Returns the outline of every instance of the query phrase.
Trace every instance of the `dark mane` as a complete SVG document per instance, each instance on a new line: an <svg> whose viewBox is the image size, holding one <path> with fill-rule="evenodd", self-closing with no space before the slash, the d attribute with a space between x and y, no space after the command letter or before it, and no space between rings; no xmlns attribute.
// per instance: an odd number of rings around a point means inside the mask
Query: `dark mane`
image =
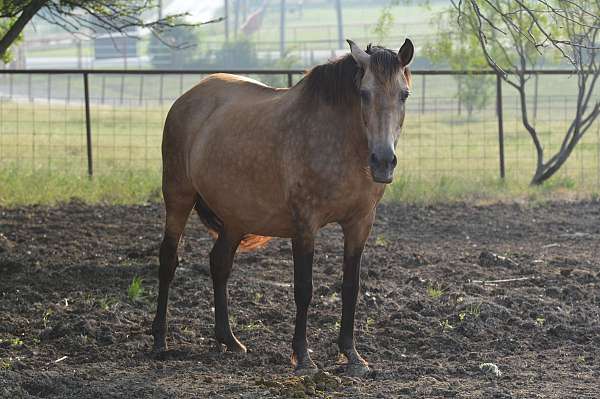
<svg viewBox="0 0 600 399"><path fill-rule="evenodd" d="M358 99L359 82L363 75L363 70L356 63L350 53L337 59L321 65L316 66L309 70L302 80L302 89L310 99L321 99L330 105L349 104ZM382 47L368 45L366 52L371 55L370 66L374 74L382 79L389 79L395 75L401 67L396 52ZM411 75L407 67L405 69L405 77L409 86L411 82Z"/></svg>
<svg viewBox="0 0 600 399"><path fill-rule="evenodd" d="M319 98L332 105L339 104L348 104L356 100L358 93L358 83L362 77L362 69L358 67L351 55L348 54L342 57L324 64L316 66L309 70L302 80L303 84L302 89L310 99Z"/></svg>

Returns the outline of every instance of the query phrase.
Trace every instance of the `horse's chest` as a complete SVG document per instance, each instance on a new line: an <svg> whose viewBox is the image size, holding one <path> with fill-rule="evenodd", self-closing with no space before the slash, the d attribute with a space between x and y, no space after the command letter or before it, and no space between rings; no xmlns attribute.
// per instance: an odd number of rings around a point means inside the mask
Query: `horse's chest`
<svg viewBox="0 0 600 399"><path fill-rule="evenodd" d="M339 222L356 218L361 218L370 212L381 198L384 189L382 185L376 185L361 178L355 179L344 178L340 175L340 179L323 182L316 179L310 179L303 182L298 182L290 197L293 208L297 210L303 219L312 219L315 224L322 225L333 222Z"/></svg>

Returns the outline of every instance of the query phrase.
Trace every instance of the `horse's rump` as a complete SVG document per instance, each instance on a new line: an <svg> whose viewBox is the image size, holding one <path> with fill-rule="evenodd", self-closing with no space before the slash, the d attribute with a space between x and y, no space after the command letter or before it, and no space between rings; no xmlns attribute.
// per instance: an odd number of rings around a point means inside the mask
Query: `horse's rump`
<svg viewBox="0 0 600 399"><path fill-rule="evenodd" d="M208 206L199 194L194 207L201 221L207 228L210 234L214 239L218 238L219 232L223 228L223 223L213 211ZM272 237L269 237L251 234L246 234L242 239L239 246L239 250L243 252L260 248L266 245L270 241Z"/></svg>

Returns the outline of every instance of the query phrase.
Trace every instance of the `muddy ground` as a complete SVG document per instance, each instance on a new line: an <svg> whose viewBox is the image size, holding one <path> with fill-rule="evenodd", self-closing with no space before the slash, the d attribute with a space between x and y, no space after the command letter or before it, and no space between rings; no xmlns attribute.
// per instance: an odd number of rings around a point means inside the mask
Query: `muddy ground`
<svg viewBox="0 0 600 399"><path fill-rule="evenodd" d="M315 362L325 371L312 378L294 377L289 362L294 313L291 250L288 240L274 240L264 250L238 255L229 288L233 330L249 351L244 355L219 352L213 337L212 291L206 258L212 241L194 217L188 227L170 300L169 357L159 361L149 357L150 333L157 282L157 248L162 234L162 206L91 206L74 202L59 207L0 208L0 398L219 398L326 397L587 398L600 397L600 202L555 203L540 205L495 205L381 206L364 258L363 283L357 314L357 346L373 369L364 379L344 376L335 344L341 307L340 293L342 244L339 227L325 228L319 237L314 271L315 293L309 317L309 338ZM142 277L142 293L127 293L133 277ZM494 374L493 366L480 368L483 363L495 363L502 375ZM487 251L510 258L496 258ZM489 280L509 280L485 284Z"/></svg>

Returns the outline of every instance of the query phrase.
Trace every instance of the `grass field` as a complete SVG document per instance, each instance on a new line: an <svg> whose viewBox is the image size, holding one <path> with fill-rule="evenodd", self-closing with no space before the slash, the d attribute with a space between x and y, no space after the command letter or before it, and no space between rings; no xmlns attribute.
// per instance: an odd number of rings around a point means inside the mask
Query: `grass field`
<svg viewBox="0 0 600 399"><path fill-rule="evenodd" d="M88 180L84 114L80 101L27 102L4 99L0 103L0 204L8 204L64 201L74 196L89 201L129 203L159 198L160 166L160 143L164 118L175 92L179 92L179 77L170 77L165 79L165 101L143 99L124 97L123 102L107 91L105 104L101 104L98 95L93 96L92 115L94 179ZM388 199L415 202L425 202L472 198L508 198L513 196L540 197L560 191L568 191L586 195L596 195L600 190L600 123L596 123L578 146L565 166L543 189L531 189L526 186L534 170L534 153L530 139L521 126L514 97L505 91L505 148L507 177L504 182L499 179L497 120L493 103L469 117L464 110L458 116L456 100L449 93L450 77L445 79L429 77L427 96L423 104L418 93L419 81L415 82L415 95L410 98L404 134L398 146L399 163L396 182L388 191ZM545 84L545 96L541 98L536 122L547 153L552 154L559 144L570 117L572 96L546 95L558 89ZM146 81L146 92L156 89L156 79ZM118 85L119 77L111 77L107 87ZM186 77L185 84L192 86L194 77ZM96 76L92 81L95 86L99 80Z"/></svg>

